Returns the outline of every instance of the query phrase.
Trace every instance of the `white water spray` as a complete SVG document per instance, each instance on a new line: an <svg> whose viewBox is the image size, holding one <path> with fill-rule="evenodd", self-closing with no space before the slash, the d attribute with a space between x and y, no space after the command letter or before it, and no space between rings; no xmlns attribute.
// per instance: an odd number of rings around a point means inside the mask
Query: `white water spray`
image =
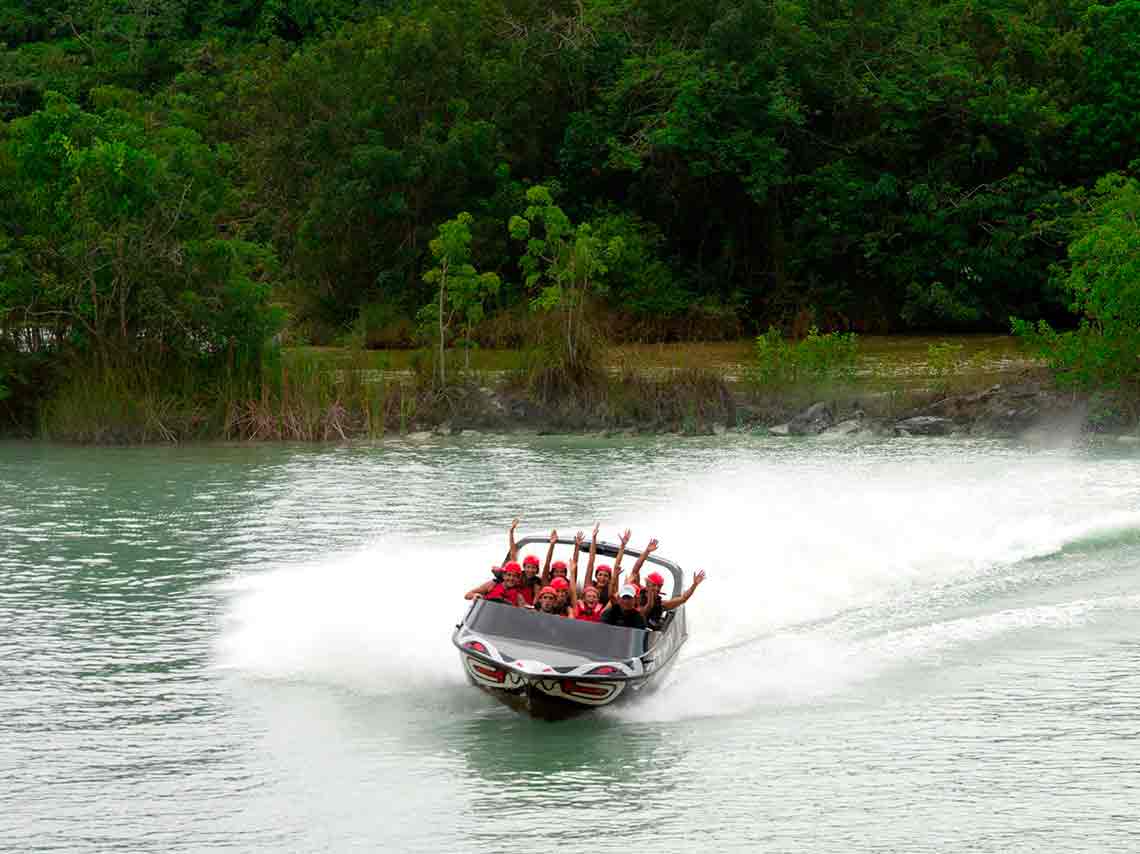
<svg viewBox="0 0 1140 854"><path fill-rule="evenodd" d="M721 464L694 471L667 465L646 468L644 486L621 497L629 513L603 521L603 538L615 541L619 527L632 527L635 545L657 536L661 552L692 572L704 567L709 577L688 606L690 639L665 689L633 715L673 717L733 712L759 703L816 700L884 670L993 633L1056 620L1072 610L1028 607L1029 617L982 617L960 623L937 613L942 597L981 579L999 578L1027 560L1057 553L1071 543L1111 532L1140 529L1135 465L1116 470L1056 456L942 448L937 457L902 456L877 448L775 455L740 449ZM465 688L449 633L466 606L461 594L488 576L486 568L505 552L505 530L488 531L459 545L447 531L413 545L390 538L347 553L321 556L246 576L230 585L231 602L218 646L219 665L258 677L326 683L375 694L400 694ZM564 534L593 520L525 521L526 532L542 533L541 524L558 524Z"/></svg>

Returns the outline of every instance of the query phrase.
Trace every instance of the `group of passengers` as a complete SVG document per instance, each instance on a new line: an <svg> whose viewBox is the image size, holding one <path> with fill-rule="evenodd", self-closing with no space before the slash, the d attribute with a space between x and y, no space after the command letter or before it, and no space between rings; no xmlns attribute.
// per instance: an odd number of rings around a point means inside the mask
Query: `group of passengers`
<svg viewBox="0 0 1140 854"><path fill-rule="evenodd" d="M515 519L510 526L508 560L502 567L492 566L493 579L464 594L467 599L482 598L566 618L633 628L659 629L667 612L685 603L704 579L705 573L698 570L689 588L679 595L666 599L661 594L665 577L655 571L648 574L642 587L640 573L646 560L657 548L657 539L651 539L636 561L626 580L619 585L621 563L632 532L627 529L620 537L620 545L612 567L604 563L595 567L599 526L594 526L584 580L580 588L578 581L578 561L584 539L583 531L577 532L569 565L563 560L551 562L558 537L556 529L551 531L546 557L540 573L540 563L536 555L528 555L519 563L515 535L519 520Z"/></svg>

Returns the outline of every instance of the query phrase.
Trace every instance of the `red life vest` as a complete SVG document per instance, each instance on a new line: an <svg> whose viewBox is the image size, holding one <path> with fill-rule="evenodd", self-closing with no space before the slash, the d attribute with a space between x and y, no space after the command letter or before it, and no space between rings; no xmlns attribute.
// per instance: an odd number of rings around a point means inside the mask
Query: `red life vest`
<svg viewBox="0 0 1140 854"><path fill-rule="evenodd" d="M524 591L520 587L508 588L502 583L497 583L485 596L486 599L494 601L502 601L515 606L526 603Z"/></svg>
<svg viewBox="0 0 1140 854"><path fill-rule="evenodd" d="M527 605L533 606L535 599L535 589L533 585L523 583L525 584L520 588L516 588L521 591L521 596Z"/></svg>
<svg viewBox="0 0 1140 854"><path fill-rule="evenodd" d="M574 615L575 619L592 622L600 622L601 613L604 609L600 602L596 604L592 608L585 603L580 601L577 604Z"/></svg>

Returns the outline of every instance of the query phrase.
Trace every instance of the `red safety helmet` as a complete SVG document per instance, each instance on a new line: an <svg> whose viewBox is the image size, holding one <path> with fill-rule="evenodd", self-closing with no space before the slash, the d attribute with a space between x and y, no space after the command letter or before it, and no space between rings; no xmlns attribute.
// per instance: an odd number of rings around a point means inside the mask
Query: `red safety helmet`
<svg viewBox="0 0 1140 854"><path fill-rule="evenodd" d="M557 591L551 586L545 586L540 590L539 594L539 598L546 595L557 596Z"/></svg>
<svg viewBox="0 0 1140 854"><path fill-rule="evenodd" d="M527 555L523 561L523 566L539 566L539 561L537 557L533 555Z"/></svg>
<svg viewBox="0 0 1140 854"><path fill-rule="evenodd" d="M559 560L552 563L552 570L562 569L563 570L568 570L567 564L563 561Z"/></svg>
<svg viewBox="0 0 1140 854"><path fill-rule="evenodd" d="M664 582L664 578L659 572L652 572L647 576L646 580L648 584L653 584L659 587L663 586Z"/></svg>
<svg viewBox="0 0 1140 854"><path fill-rule="evenodd" d="M502 568L504 573L522 574L522 570L519 564L514 561L512 561L505 564Z"/></svg>
<svg viewBox="0 0 1140 854"><path fill-rule="evenodd" d="M603 572L612 575L612 567L606 564L602 564L596 568L596 574L599 574Z"/></svg>
<svg viewBox="0 0 1140 854"><path fill-rule="evenodd" d="M556 591L570 588L569 587L569 583L564 577L556 577L551 580L550 587Z"/></svg>

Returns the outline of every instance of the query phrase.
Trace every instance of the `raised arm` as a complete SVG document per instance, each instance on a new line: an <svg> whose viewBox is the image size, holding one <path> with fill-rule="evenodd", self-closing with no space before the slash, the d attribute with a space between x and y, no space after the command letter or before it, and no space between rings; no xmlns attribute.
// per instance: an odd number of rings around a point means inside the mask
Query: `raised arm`
<svg viewBox="0 0 1140 854"><path fill-rule="evenodd" d="M626 529L621 535L619 539L619 548L613 566L613 577L617 578L620 572L621 562L623 558L626 547L631 536L631 529Z"/></svg>
<svg viewBox="0 0 1140 854"><path fill-rule="evenodd" d="M666 610L670 610L678 607L688 601L697 587L702 583L705 578L705 571L699 570L695 575L690 586L685 592L680 595L667 600L663 600L662 607Z"/></svg>
<svg viewBox="0 0 1140 854"><path fill-rule="evenodd" d="M658 543L657 539L651 539L644 550L637 559L628 579L631 583L640 586L640 573L641 569L649 555L657 549Z"/></svg>
<svg viewBox="0 0 1140 854"><path fill-rule="evenodd" d="M553 553L557 539L557 530L553 529L550 534L549 545L541 575L541 581L543 585L548 584L551 577L550 569Z"/></svg>
<svg viewBox="0 0 1140 854"><path fill-rule="evenodd" d="M520 521L516 516L512 522L509 531L509 561L517 561L517 546L515 540L515 533Z"/></svg>
<svg viewBox="0 0 1140 854"><path fill-rule="evenodd" d="M476 598L480 598L490 592L496 583L494 580L490 580L466 593L463 597L467 600L471 600Z"/></svg>
<svg viewBox="0 0 1140 854"><path fill-rule="evenodd" d="M574 616L578 599L578 575L577 573L579 548L584 537L583 531L578 531L575 536L574 547L569 566L569 571L571 614Z"/></svg>
<svg viewBox="0 0 1140 854"><path fill-rule="evenodd" d="M596 523L593 530L592 539L584 584L588 585L593 583L594 566L596 557L597 539L600 528L600 524Z"/></svg>

